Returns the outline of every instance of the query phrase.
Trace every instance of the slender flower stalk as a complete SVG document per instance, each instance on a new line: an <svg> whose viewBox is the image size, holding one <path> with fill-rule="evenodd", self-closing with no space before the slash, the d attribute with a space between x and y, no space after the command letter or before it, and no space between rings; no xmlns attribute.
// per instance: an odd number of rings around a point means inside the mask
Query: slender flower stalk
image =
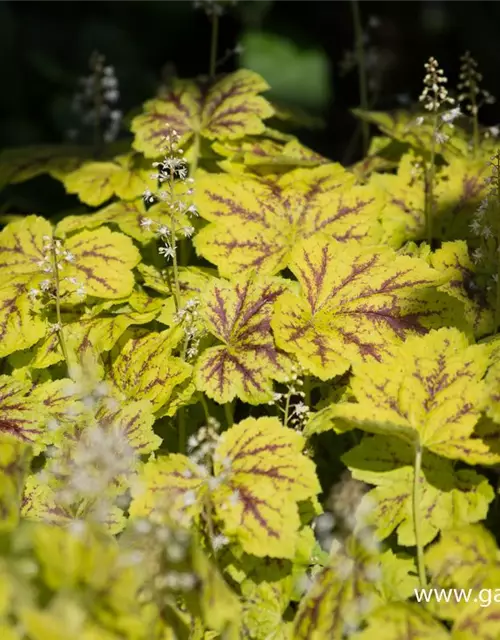
<svg viewBox="0 0 500 640"><path fill-rule="evenodd" d="M355 38L355 48L357 63L360 101L360 105L363 111L368 111L369 107L368 92L367 71L365 57L365 47L364 36L359 4L358 0L351 0L351 4ZM361 124L363 151L363 155L366 155L369 145L369 123L362 119Z"/></svg>
<svg viewBox="0 0 500 640"><path fill-rule="evenodd" d="M219 28L219 23L220 17L228 6L234 6L237 2L237 0L195 0L194 4L195 8L202 8L211 21L211 40L210 49L209 72L209 77L212 81L215 76L218 63L217 59Z"/></svg>
<svg viewBox="0 0 500 640"><path fill-rule="evenodd" d="M310 415L310 409L308 405L307 378L304 391L304 380L299 375L300 371L295 371L287 385L286 391L282 393L276 391L273 395L273 399L268 404L272 406L275 405L283 416L282 420L285 427L291 427L300 431L304 427L308 420Z"/></svg>
<svg viewBox="0 0 500 640"><path fill-rule="evenodd" d="M115 140L120 131L122 119L122 113L116 106L120 97L119 84L115 74L115 70L113 66L106 64L105 57L98 52L94 52L89 61L90 74L79 79L79 91L73 96L72 105L72 110L78 118L76 126L68 131L68 137L73 140L84 138L86 133L91 133L95 154L98 155L104 143L109 143Z"/></svg>
<svg viewBox="0 0 500 640"><path fill-rule="evenodd" d="M55 310L56 322L51 324L51 330L57 334L62 354L68 370L68 375L72 378L72 362L65 338L64 333L62 306L63 302L69 298L76 298L76 300L83 300L85 296L85 286L73 276L64 276L65 268L68 264L73 263L75 259L72 253L64 249L62 241L52 236L43 236L42 258L37 265L45 277L40 282L37 288L30 289L29 296L33 299L41 299L46 309L53 313Z"/></svg>
<svg viewBox="0 0 500 640"><path fill-rule="evenodd" d="M489 189L475 213L469 227L473 235L477 237L479 244L472 253L472 258L475 264L481 267L481 271L486 274L490 281L486 286L488 292L495 288L495 293L493 303L495 329L500 328L500 152L497 152L488 163L491 168L491 175L486 179Z"/></svg>
<svg viewBox="0 0 500 640"><path fill-rule="evenodd" d="M183 150L179 146L180 136L173 128L165 138L165 155L162 161L152 163L157 172L151 176L157 180L160 189L156 194L147 189L143 196L147 204L162 202L168 206L169 225L158 223L149 218L144 218L141 223L144 228L152 228L163 243L159 250L160 255L172 260L173 272L173 286L171 290L175 303L176 311L179 312L181 308L181 289L179 277L178 250L178 234L182 233L186 239L193 235L195 229L190 225L186 225L182 221L191 216L197 216L196 208L188 202L193 193L193 178L188 177L188 170Z"/></svg>
<svg viewBox="0 0 500 640"><path fill-rule="evenodd" d="M464 111L471 115L473 127L473 150L475 154L478 152L480 143L479 123L478 114L480 108L486 104L494 104L495 98L487 91L479 87L483 78L482 74L478 71L478 65L475 59L471 55L468 50L461 58L460 79L458 86L459 93L458 98L458 102L464 105Z"/></svg>
<svg viewBox="0 0 500 640"><path fill-rule="evenodd" d="M427 165L425 192L425 221L427 241L431 247L433 238L434 196L434 188L436 169L436 154L439 146L449 138L440 130L443 123L450 125L453 118L459 116L460 112L454 112L452 117L439 113L445 104L454 104L454 100L449 96L446 87L447 79L435 58L431 57L425 65L426 74L424 78L424 88L419 99L426 110L430 112L431 116L432 136L430 154L430 159ZM419 120L424 121L422 116Z"/></svg>
<svg viewBox="0 0 500 640"><path fill-rule="evenodd" d="M59 274L58 247L56 239L53 236L51 244L52 266L54 277L54 295L56 314L56 330L61 349L68 370L68 374L71 378L71 365L69 355L64 336L64 332L61 311L60 277Z"/></svg>

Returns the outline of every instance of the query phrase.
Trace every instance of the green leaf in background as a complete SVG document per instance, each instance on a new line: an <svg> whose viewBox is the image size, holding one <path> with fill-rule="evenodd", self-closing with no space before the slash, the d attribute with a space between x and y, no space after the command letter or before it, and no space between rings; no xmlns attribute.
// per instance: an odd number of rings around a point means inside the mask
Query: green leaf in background
<svg viewBox="0 0 500 640"><path fill-rule="evenodd" d="M243 35L241 42L243 49L240 61L242 67L253 70L262 75L272 88L269 93L269 98L320 111L331 98L331 88L329 63L326 54L319 49L302 49L287 38L276 34L257 32L248 32Z"/></svg>

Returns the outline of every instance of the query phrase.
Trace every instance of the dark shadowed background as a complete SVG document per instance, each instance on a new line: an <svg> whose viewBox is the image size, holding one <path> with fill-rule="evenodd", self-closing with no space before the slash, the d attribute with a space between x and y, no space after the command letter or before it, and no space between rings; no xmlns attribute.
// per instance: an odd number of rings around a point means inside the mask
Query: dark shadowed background
<svg viewBox="0 0 500 640"><path fill-rule="evenodd" d="M207 73L209 63L210 25L205 13L189 1L37 1L0 1L0 147L62 141L70 122L70 102L79 76L86 74L90 53L98 49L116 69L121 91L120 108L126 112L153 96L160 78L174 74L184 77ZM256 0L239 2L221 18L219 56L240 44L245 48L241 56L231 55L219 68L226 72L241 64L259 71L274 86L273 98L312 115L311 127L297 131L303 141L331 158L349 162L359 156L360 147L354 135L357 123L348 111L359 103L356 69L349 70L349 52L353 47L352 4L347 0ZM456 85L460 55L469 48L484 75L484 87L500 98L499 50L500 22L500 2L490 1L395 1L389 2L363 1L359 3L367 39L367 58L373 108L390 109L416 99L420 93L424 61L431 55L436 56L450 78L451 85ZM492 125L500 121L500 110L497 103L482 110L483 123Z"/></svg>

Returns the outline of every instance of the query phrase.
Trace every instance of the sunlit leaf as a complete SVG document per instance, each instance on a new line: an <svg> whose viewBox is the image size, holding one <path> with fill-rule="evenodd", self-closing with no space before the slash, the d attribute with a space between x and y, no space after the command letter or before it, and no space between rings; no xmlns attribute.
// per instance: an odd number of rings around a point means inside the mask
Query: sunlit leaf
<svg viewBox="0 0 500 640"><path fill-rule="evenodd" d="M221 435L215 450L213 471L214 480L210 483L206 470L182 455L175 454L147 463L143 476L144 490L138 490L131 506L131 516L141 516L166 507L171 514L176 509L195 515L201 513L208 501L213 505L216 519L220 524L223 533L237 542L245 552L258 556L293 558L298 540L300 521L297 503L315 495L320 489L312 462L301 452L305 442L299 434L282 426L276 418L247 418Z"/></svg>
<svg viewBox="0 0 500 640"><path fill-rule="evenodd" d="M453 242L446 242L430 256L430 263L437 271L447 274L448 281L439 288L463 303L465 316L473 328L477 338L493 332L493 313L488 307L485 293L476 281L474 266L470 258L467 243L463 240Z"/></svg>
<svg viewBox="0 0 500 640"><path fill-rule="evenodd" d="M41 445L40 440L47 416L38 404L29 395L31 388L30 382L17 380L10 376L4 375L0 377L0 435L8 436L22 442L34 445L35 453L39 452Z"/></svg>
<svg viewBox="0 0 500 640"><path fill-rule="evenodd" d="M381 630L383 628L384 640L450 640L451 637L445 626L435 619L419 605L411 603L392 603L378 609L368 617L368 627L361 632L352 636L353 640L377 640L380 636Z"/></svg>
<svg viewBox="0 0 500 640"><path fill-rule="evenodd" d="M399 544L406 546L415 545L415 538L412 507L415 452L412 446L396 438L377 435L365 437L361 443L343 456L343 460L350 469L354 478L376 486L363 499L359 507L361 513L365 514L366 522L375 526L379 539L384 539L397 529ZM495 495L486 478L471 470L465 469L454 470L453 462L424 451L418 510L421 530L421 544L427 544L441 531L485 519L489 504Z"/></svg>
<svg viewBox="0 0 500 640"><path fill-rule="evenodd" d="M213 280L202 295L202 313L207 329L222 344L205 350L196 363L195 380L198 388L221 404L238 397L252 404L269 401L272 397L272 380L282 380L289 377L291 360L277 350L270 329L270 323L273 305L288 288L285 281L271 278L241 280L231 283L221 280Z"/></svg>
<svg viewBox="0 0 500 640"><path fill-rule="evenodd" d="M432 586L439 589L474 590L474 597L477 602L479 593L483 598L494 591L500 577L500 554L493 535L483 527L478 525L470 525L443 532L439 540L426 550L425 561L431 580ZM443 618L454 620L458 618L467 617L473 603L454 599L447 603L444 598L439 602L434 597L429 604L430 610ZM493 603L493 592L489 603L498 616L498 605Z"/></svg>
<svg viewBox="0 0 500 640"><path fill-rule="evenodd" d="M467 338L456 329L441 329L422 336L409 337L391 356L387 356L380 362L355 364L351 390L358 402L352 403L340 403L335 409L336 416L366 431L398 436L410 444L418 443L435 453L453 459L461 459L472 464L480 462L495 463L499 456L488 457L488 447L478 439L473 439L473 432L486 400L486 389L482 379L488 365L488 353L485 345L469 345Z"/></svg>
<svg viewBox="0 0 500 640"><path fill-rule="evenodd" d="M4 412L2 406L2 400L0 395L0 531L14 529L19 520L21 501L25 479L28 473L32 456L31 447L24 442L6 437L3 427L2 429ZM0 603L0 610L4 607ZM0 385L0 394L3 392Z"/></svg>
<svg viewBox="0 0 500 640"><path fill-rule="evenodd" d="M69 349L78 359L85 353L90 350L94 355L98 355L111 349L119 338L128 327L135 324L144 324L154 319L157 314L156 310L144 313L129 312L110 316L83 317L81 318L70 316L67 322L63 322L62 332ZM37 347L32 364L36 368L45 368L60 361L64 358L58 336L53 332Z"/></svg>
<svg viewBox="0 0 500 640"><path fill-rule="evenodd" d="M280 177L252 178L245 176L205 174L198 179L195 200L201 216L212 222L197 235L194 242L198 252L217 265L221 274L229 277L241 273L256 270L264 274L275 274L288 266L292 252L298 241L323 234L340 241L355 240L369 245L378 241L380 233L378 217L382 204L368 188L353 186L355 178L339 165L330 164L313 169L297 169Z"/></svg>
<svg viewBox="0 0 500 640"><path fill-rule="evenodd" d="M340 640L359 625L368 612L381 602L377 592L376 581L380 573L379 558L377 552L366 548L355 537L347 539L345 547L332 554L327 566L316 575L312 585L302 600L294 620L293 639L304 640L311 638L328 638L332 640Z"/></svg>
<svg viewBox="0 0 500 640"><path fill-rule="evenodd" d="M47 321L42 317L40 302L31 298L25 285L19 284L11 287L0 287L0 357L4 357L22 349L29 348L44 336L47 330Z"/></svg>
<svg viewBox="0 0 500 640"><path fill-rule="evenodd" d="M302 287L300 296L289 293L283 295L277 303L272 323L278 346L295 355L304 368L324 380L343 373L353 364L365 361L374 363L390 353L399 342L410 333L423 333L429 326L442 324L443 307L432 287L442 283L443 278L422 260L406 256L398 256L387 248L364 248L355 242L343 243L314 238L300 244L294 252L290 267Z"/></svg>
<svg viewBox="0 0 500 640"><path fill-rule="evenodd" d="M266 128L262 120L269 117L274 113L269 103L258 94L268 89L267 83L257 74L251 71L241 69L210 85L205 83L185 80L175 80L172 89L164 95L145 103L144 112L133 119L131 128L135 136L134 147L148 157L159 157L164 150L165 138L173 129L181 136L183 144L196 134L212 140L228 138L232 139L251 134L260 134Z"/></svg>
<svg viewBox="0 0 500 640"><path fill-rule="evenodd" d="M74 259L69 263L65 270L65 276L74 277L84 285L86 294L102 298L112 299L119 298L131 293L134 282L132 270L140 261L140 255L130 239L122 234L113 232L104 227L94 230L85 230L66 239L64 245L65 249L71 253Z"/></svg>
<svg viewBox="0 0 500 640"><path fill-rule="evenodd" d="M182 338L182 333L174 332L168 330L161 332L145 332L140 330L133 333L129 331L124 335L111 354L112 362L110 373L114 386L129 399L138 398L149 400L152 404L154 410L159 409L169 401L175 387L181 384L190 376L191 367L179 358L172 356L172 350Z"/></svg>

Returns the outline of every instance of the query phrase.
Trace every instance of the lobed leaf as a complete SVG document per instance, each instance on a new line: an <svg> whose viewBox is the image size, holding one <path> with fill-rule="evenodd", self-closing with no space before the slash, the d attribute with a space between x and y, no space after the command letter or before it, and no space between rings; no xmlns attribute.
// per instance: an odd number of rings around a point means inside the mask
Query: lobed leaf
<svg viewBox="0 0 500 640"><path fill-rule="evenodd" d="M477 596L482 589L494 591L500 577L500 554L493 535L481 525L470 525L456 528L443 532L439 540L426 550L425 557L425 563L431 578L431 583L434 588L447 589L473 589L478 602ZM461 619L463 622L472 611L476 617L476 607L471 607L472 602L461 601L439 602L435 599L430 604L430 610L442 618L453 620ZM491 602L493 612L498 616L498 606ZM467 625L462 622L457 626L463 625L464 631Z"/></svg>
<svg viewBox="0 0 500 640"><path fill-rule="evenodd" d="M212 223L197 233L194 244L200 254L217 265L221 274L229 277L251 271L267 274L276 274L287 266L298 239L315 237L320 234L342 241L353 240L370 244L378 241L380 234L378 218L382 206L372 189L353 186L355 178L338 164L329 164L313 169L297 169L280 176L270 176L258 179L245 176L204 174L197 180L195 201L200 214Z"/></svg>
<svg viewBox="0 0 500 640"><path fill-rule="evenodd" d="M64 243L65 249L74 256L74 260L67 266L65 271L69 277L75 277L84 284L86 293L99 298L112 299L120 298L131 293L134 285L134 276L131 270L140 262L141 256L130 239L122 234L113 232L103 227L95 230L86 230L70 237Z"/></svg>
<svg viewBox="0 0 500 640"><path fill-rule="evenodd" d="M159 157L164 150L165 138L173 128L181 137L183 145L194 135L200 135L210 140L233 139L249 135L262 133L266 128L262 120L274 114L270 104L258 94L269 88L267 84L257 73L247 70L241 69L225 76L211 85L204 82L176 80L172 88L164 95L145 103L143 113L133 119L131 129L135 135L134 147L148 157Z"/></svg>
<svg viewBox="0 0 500 640"><path fill-rule="evenodd" d="M3 374L0 378L0 434L21 442L33 445L35 453L39 452L42 447L41 442L42 433L47 417L37 402L29 396L32 384L28 381L21 381Z"/></svg>
<svg viewBox="0 0 500 640"><path fill-rule="evenodd" d="M431 287L441 284L443 279L421 259L394 254L390 249L361 247L357 242L342 243L312 238L300 244L294 252L290 267L300 283L301 295L285 293L276 304L272 325L278 346L295 355L304 369L324 380L344 373L351 365L365 361L375 363L392 352L397 344L410 333L424 333L427 327L441 323L443 304Z"/></svg>
<svg viewBox="0 0 500 640"><path fill-rule="evenodd" d="M40 302L32 299L29 295L26 286L21 283L10 287L0 287L0 357L4 357L20 350L30 348L46 334L48 324L41 314Z"/></svg>
<svg viewBox="0 0 500 640"><path fill-rule="evenodd" d="M74 170L63 177L63 183L68 193L76 194L80 201L91 206L98 206L109 200L115 195L124 200L132 200L141 196L147 189L154 190L156 186L156 181L152 176L151 166L137 154L130 153L115 157L113 161L87 161Z"/></svg>
<svg viewBox="0 0 500 640"><path fill-rule="evenodd" d="M111 354L112 364L110 371L110 377L115 387L129 399L138 398L150 401L154 411L158 410L169 401L175 387L181 384L190 377L191 367L180 359L172 356L172 350L182 338L182 332L166 330L162 332L127 332L116 346Z"/></svg>
<svg viewBox="0 0 500 640"><path fill-rule="evenodd" d="M351 471L354 478L377 486L363 497L359 508L361 513L366 514L366 523L374 525L379 539L384 539L397 529L398 543L404 546L415 545L412 505L415 452L412 446L396 438L377 435L364 437L361 443L341 457ZM421 544L425 545L436 537L438 532L481 520L485 518L494 493L486 478L472 470L464 469L455 470L451 461L426 452L423 457L420 485L419 513L421 532Z"/></svg>
<svg viewBox="0 0 500 640"><path fill-rule="evenodd" d="M433 268L447 276L447 281L438 288L463 303L465 317L473 328L474 334L478 338L493 332L493 314L487 303L486 294L478 284L476 280L474 266L470 258L467 243L461 240L452 242L444 242L441 247L430 255L430 263Z"/></svg>
<svg viewBox="0 0 500 640"><path fill-rule="evenodd" d="M455 329L442 329L429 332L426 336L412 336L395 350L393 355L387 356L380 362L355 364L351 390L357 402L339 404L335 409L335 416L367 431L397 436L411 444L418 443L437 454L453 459L460 459L473 464L481 462L495 463L498 457L493 453L489 461L487 445L477 438L473 439L474 431L486 399L485 385L482 379L488 365L487 348L483 345L469 345L466 336Z"/></svg>
<svg viewBox="0 0 500 640"><path fill-rule="evenodd" d="M417 604L411 603L392 603L378 609L369 616L367 628L353 636L353 640L377 640L380 636L380 630L384 629L384 640L450 640L451 637L445 626L433 618L431 614Z"/></svg>
<svg viewBox="0 0 500 640"><path fill-rule="evenodd" d="M248 418L231 428L221 436L214 455L213 482L207 478L207 470L181 454L173 454L147 463L142 474L144 489L136 492L130 510L133 517L164 509L195 515L200 514L209 500L214 508L216 521L220 523L223 533L238 542L244 552L259 556L293 558L297 547L300 521L297 503L315 495L320 491L313 464L301 451L305 442L299 434L282 426L276 418Z"/></svg>
<svg viewBox="0 0 500 640"><path fill-rule="evenodd" d="M194 377L197 387L219 403L228 402L237 397L252 404L267 402L272 398L272 380L285 380L290 372L291 360L276 348L270 329L271 316L274 304L288 288L286 281L271 278L239 279L231 283L221 280L213 280L202 295L202 313L207 330L223 344L205 350L196 363Z"/></svg>

